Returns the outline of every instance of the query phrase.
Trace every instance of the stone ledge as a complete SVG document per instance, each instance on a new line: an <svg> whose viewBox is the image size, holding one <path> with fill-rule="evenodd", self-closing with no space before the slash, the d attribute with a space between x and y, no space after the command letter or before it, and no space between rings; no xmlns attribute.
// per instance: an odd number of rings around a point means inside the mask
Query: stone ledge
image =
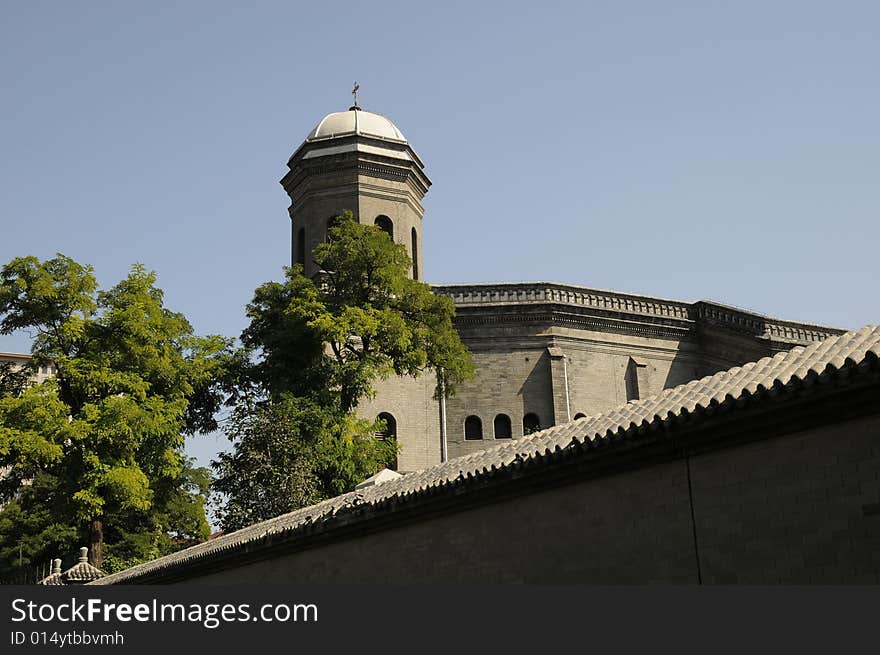
<svg viewBox="0 0 880 655"><path fill-rule="evenodd" d="M678 333L690 323L718 327L772 342L781 342L793 345L819 342L829 337L845 333L842 329L770 318L759 314L707 301L700 301L693 303L546 282L512 283L457 285L433 285L434 292L450 297L458 308L461 326L494 323L485 313L481 317L467 316L467 310L481 308L497 308L502 321L511 320L515 313L508 310L516 306L573 306L595 311L595 316L602 316L602 322L613 320L612 315L629 315L643 320L649 317L651 324L662 318L669 333ZM554 311L538 315L520 316L518 320L553 320L559 315ZM585 317L593 312L578 312L578 317ZM634 326L620 326L626 331L631 331ZM641 326L635 331L645 331L645 327Z"/></svg>

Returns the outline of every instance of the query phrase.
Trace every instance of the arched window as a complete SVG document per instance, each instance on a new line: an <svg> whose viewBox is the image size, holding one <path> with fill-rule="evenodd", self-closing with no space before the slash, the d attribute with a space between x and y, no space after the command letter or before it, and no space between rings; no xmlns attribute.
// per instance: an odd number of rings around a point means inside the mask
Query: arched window
<svg viewBox="0 0 880 655"><path fill-rule="evenodd" d="M540 418L534 413L527 413L523 418L523 434L527 435L541 430Z"/></svg>
<svg viewBox="0 0 880 655"><path fill-rule="evenodd" d="M376 433L376 438L384 440L391 440L396 441L397 437L397 428L396 421L393 415L387 412L382 412L377 416L377 420L384 421L385 425L384 429ZM391 470L397 470L397 464L395 460L395 462L387 467Z"/></svg>
<svg viewBox="0 0 880 655"><path fill-rule="evenodd" d="M382 412L377 416L377 420L385 421L385 428L376 434L377 438L386 439L396 439L397 435L397 428L394 416L386 412Z"/></svg>
<svg viewBox="0 0 880 655"><path fill-rule="evenodd" d="M574 417L575 420L583 418L584 418L587 416L583 413L577 413Z"/></svg>
<svg viewBox="0 0 880 655"><path fill-rule="evenodd" d="M305 265L305 228L300 228L297 233L296 244L296 263L303 265Z"/></svg>
<svg viewBox="0 0 880 655"><path fill-rule="evenodd" d="M384 215L378 215L375 220L375 225L388 234L392 241L394 240L394 234L393 223L390 218Z"/></svg>
<svg viewBox="0 0 880 655"><path fill-rule="evenodd" d="M482 429L482 424L479 417L471 415L466 418L464 426L465 430L465 440L479 440L483 438Z"/></svg>
<svg viewBox="0 0 880 655"><path fill-rule="evenodd" d="M419 281L418 256L418 238L415 226L411 230L411 247L413 267L413 280Z"/></svg>
<svg viewBox="0 0 880 655"><path fill-rule="evenodd" d="M510 417L504 414L498 414L494 420L494 435L495 439L504 439L512 437L512 430Z"/></svg>

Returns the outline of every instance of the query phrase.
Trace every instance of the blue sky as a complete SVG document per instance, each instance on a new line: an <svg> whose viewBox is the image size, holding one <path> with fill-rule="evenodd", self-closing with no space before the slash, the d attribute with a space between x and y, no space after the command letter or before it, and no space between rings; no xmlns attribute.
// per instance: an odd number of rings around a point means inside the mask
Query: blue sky
<svg viewBox="0 0 880 655"><path fill-rule="evenodd" d="M878 2L739 2L414 3L34 2L0 4L0 264L29 253L46 259L58 251L94 266L102 285L111 286L137 261L157 271L169 307L187 314L198 332L237 336L245 324L244 309L256 285L278 277L289 258L288 200L279 184L289 155L324 114L349 107L352 82L359 80L361 106L389 116L412 142L434 184L427 197L423 239L425 276L432 283L547 280L688 300L711 299L775 316L852 328L880 321L877 302L880 168ZM225 440L211 435L192 440L187 448L204 464ZM0 351L29 351L28 335L0 336Z"/></svg>

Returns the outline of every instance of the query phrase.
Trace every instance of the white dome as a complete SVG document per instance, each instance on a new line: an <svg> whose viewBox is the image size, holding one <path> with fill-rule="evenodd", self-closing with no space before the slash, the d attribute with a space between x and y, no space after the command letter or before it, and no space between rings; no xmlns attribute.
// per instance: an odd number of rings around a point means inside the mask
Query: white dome
<svg viewBox="0 0 880 655"><path fill-rule="evenodd" d="M310 141L338 136L355 134L405 142L405 137L395 125L387 118L381 115L363 110L350 109L346 111L332 113L323 118L305 140Z"/></svg>

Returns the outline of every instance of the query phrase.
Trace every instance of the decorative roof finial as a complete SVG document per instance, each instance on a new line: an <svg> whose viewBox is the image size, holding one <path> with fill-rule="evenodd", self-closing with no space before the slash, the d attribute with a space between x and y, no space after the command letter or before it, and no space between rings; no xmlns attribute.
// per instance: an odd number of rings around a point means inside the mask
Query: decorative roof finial
<svg viewBox="0 0 880 655"><path fill-rule="evenodd" d="M348 109L350 110L360 110L357 101L357 94L359 89L359 85L357 81L355 81L353 89L351 93L354 97L354 102L353 106Z"/></svg>

